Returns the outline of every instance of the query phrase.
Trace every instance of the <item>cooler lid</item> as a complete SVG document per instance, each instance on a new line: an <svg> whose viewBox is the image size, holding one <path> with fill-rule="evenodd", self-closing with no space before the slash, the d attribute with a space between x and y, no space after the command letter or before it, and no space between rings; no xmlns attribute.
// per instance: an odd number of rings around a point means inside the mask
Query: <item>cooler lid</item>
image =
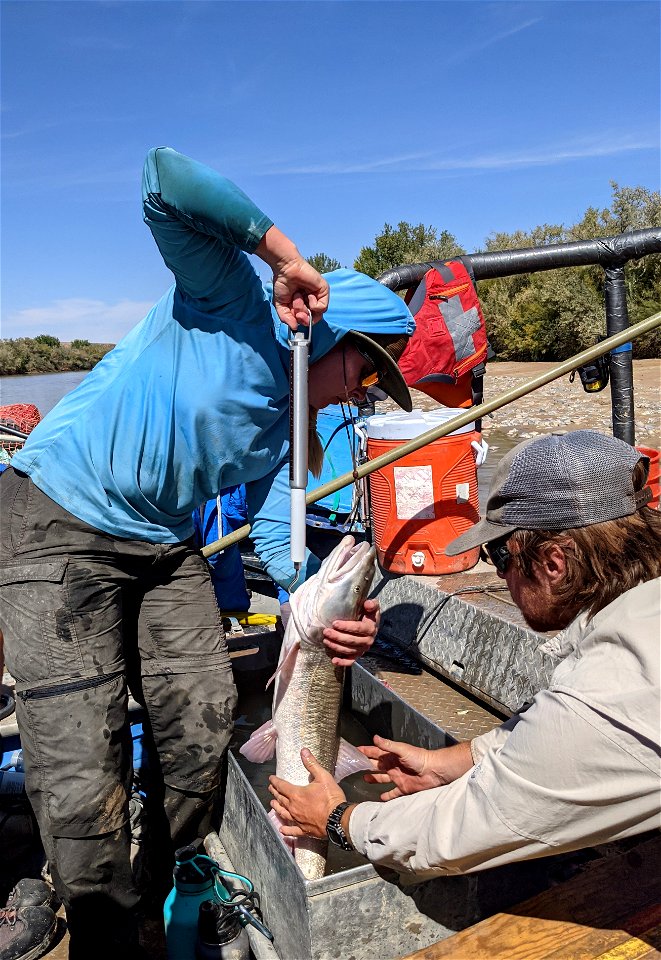
<svg viewBox="0 0 661 960"><path fill-rule="evenodd" d="M463 408L453 408L444 407L429 411L414 409L410 412L395 411L384 414L377 414L371 417L366 421L368 438L384 440L409 440L438 427L455 417L467 411ZM475 429L475 423L471 422L449 434L454 435L471 432Z"/></svg>

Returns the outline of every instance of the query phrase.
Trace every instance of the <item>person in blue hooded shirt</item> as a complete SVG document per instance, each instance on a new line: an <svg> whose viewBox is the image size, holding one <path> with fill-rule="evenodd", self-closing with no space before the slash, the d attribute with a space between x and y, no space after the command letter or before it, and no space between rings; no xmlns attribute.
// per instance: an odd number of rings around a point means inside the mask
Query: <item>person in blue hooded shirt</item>
<svg viewBox="0 0 661 960"><path fill-rule="evenodd" d="M68 912L72 957L138 955L134 912L139 900L129 863L130 733L127 714L128 690L144 705L162 776L160 796L174 846L201 833L218 786L221 761L231 733L236 694L207 566L192 542L192 511L227 487L245 482L253 540L269 575L285 589L292 589L294 573L289 554L288 421L288 332L301 324L314 321L309 388L311 423L326 404L362 398L374 382L407 410L412 402L396 363L415 325L401 298L374 280L347 269L321 276L303 259L294 245L239 188L212 170L166 147L149 151L143 174L143 216L176 282L148 314L36 428L0 480L0 628L5 633L7 663L17 682L17 715L23 742L27 785L57 890ZM326 650L336 664L347 665L368 648L377 632L378 604L367 600L360 621L339 621L326 631ZM273 269L273 295L269 298L245 253L255 253ZM312 435L311 458L318 461L320 448ZM311 557L299 580L315 568Z"/></svg>

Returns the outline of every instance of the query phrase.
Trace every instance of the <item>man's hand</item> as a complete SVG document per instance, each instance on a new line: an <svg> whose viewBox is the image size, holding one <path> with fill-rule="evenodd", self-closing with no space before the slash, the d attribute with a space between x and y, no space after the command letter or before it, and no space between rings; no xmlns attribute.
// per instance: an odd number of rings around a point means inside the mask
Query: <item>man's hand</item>
<svg viewBox="0 0 661 960"><path fill-rule="evenodd" d="M296 330L299 325L309 325L310 320L316 324L328 307L329 299L329 288L326 281L301 255L293 243L277 227L271 226L254 252L273 269L273 303L280 318L291 330Z"/></svg>
<svg viewBox="0 0 661 960"><path fill-rule="evenodd" d="M270 803L283 824L280 831L284 836L293 837L310 836L318 838L325 838L328 818L335 807L347 798L330 773L321 766L309 750L304 748L301 752L301 760L313 779L307 786L296 786L276 776L269 777L269 790L274 798Z"/></svg>
<svg viewBox="0 0 661 960"><path fill-rule="evenodd" d="M374 746L364 746L357 748L374 763L374 772L363 775L365 781L373 783L392 783L394 787L381 795L381 799L385 801L435 787L442 786L454 781L474 765L470 751L470 742L461 743L454 746L432 751L419 747L374 736Z"/></svg>
<svg viewBox="0 0 661 960"><path fill-rule="evenodd" d="M333 664L343 667L349 667L361 656L369 650L377 634L380 616L380 610L378 601L369 599L364 601L362 618L358 621L346 621L338 620L333 622L332 627L324 629L324 644Z"/></svg>

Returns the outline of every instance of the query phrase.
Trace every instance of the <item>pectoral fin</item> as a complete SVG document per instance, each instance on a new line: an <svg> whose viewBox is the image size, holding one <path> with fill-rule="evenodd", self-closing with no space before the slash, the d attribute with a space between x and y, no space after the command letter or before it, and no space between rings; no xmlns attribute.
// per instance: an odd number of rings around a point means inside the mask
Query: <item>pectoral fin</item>
<svg viewBox="0 0 661 960"><path fill-rule="evenodd" d="M360 752L357 748L341 737L339 747L337 760L335 768L335 779L338 783L349 775L362 771L372 771L374 768L372 762Z"/></svg>
<svg viewBox="0 0 661 960"><path fill-rule="evenodd" d="M281 685L287 686L290 680L295 664L300 645L297 640L287 645L283 644L279 663L275 672L268 681L265 688L267 691L269 687L275 680L280 680Z"/></svg>
<svg viewBox="0 0 661 960"><path fill-rule="evenodd" d="M252 762L261 763L268 761L275 755L277 736L277 731L272 719L270 719L254 731L248 741L240 748L239 752L245 757Z"/></svg>

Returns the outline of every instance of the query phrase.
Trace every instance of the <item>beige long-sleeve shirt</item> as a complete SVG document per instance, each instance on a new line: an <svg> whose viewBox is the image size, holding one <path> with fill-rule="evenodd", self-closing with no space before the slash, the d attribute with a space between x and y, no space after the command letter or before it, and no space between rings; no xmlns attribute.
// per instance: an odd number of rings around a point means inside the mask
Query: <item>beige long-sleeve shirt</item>
<svg viewBox="0 0 661 960"><path fill-rule="evenodd" d="M554 672L548 689L538 693L528 710L472 742L473 768L452 784L385 802L360 803L351 814L349 829L355 848L373 862L426 877L471 872L515 861L554 854L631 836L661 825L659 683L661 635L661 580L655 579L624 593L589 621L583 613L561 634L563 659Z"/></svg>

